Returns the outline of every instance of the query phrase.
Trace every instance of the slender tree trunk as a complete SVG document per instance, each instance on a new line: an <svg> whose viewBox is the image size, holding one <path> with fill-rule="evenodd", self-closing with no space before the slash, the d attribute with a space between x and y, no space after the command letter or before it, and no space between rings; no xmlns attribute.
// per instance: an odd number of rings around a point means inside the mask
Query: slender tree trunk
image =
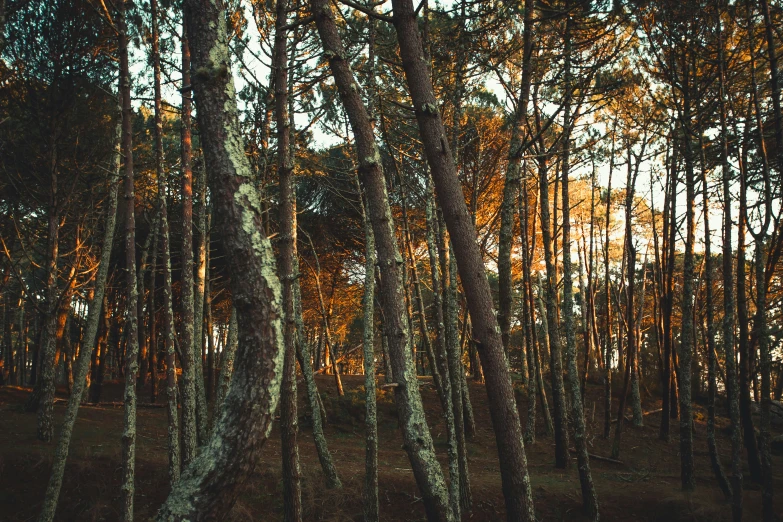
<svg viewBox="0 0 783 522"><path fill-rule="evenodd" d="M663 256L665 267L662 296L663 350L663 357L664 367L662 383L662 411L659 438L667 443L670 439L670 418L676 418L676 403L673 399L676 392L676 379L674 373L673 364L675 355L672 324L676 231L676 204L677 186L678 142L672 134L673 147L668 182L669 190L664 207L664 225Z"/></svg>
<svg viewBox="0 0 783 522"><path fill-rule="evenodd" d="M269 433L279 398L284 348L281 320L282 311L280 282L275 274L274 259L270 243L263 233L260 201L249 162L244 153L236 107L235 93L231 71L224 13L218 5L206 0L186 0L185 15L191 37L191 50L195 74L194 82L199 122L207 169L212 173L215 208L231 281L231 292L237 312L239 341L231 384L209 442L185 470L157 515L158 521L213 520L224 516L235 502L238 487L253 470L260 457L260 451Z"/></svg>
<svg viewBox="0 0 783 522"><path fill-rule="evenodd" d="M108 296L105 293L102 304L101 320L99 326L100 333L96 342L95 359L93 366L93 372L90 379L89 402L95 404L100 402L102 387L102 383L104 375L107 355L108 339L110 327L109 323L110 313Z"/></svg>
<svg viewBox="0 0 783 522"><path fill-rule="evenodd" d="M429 196L432 205L429 209L433 215L429 217L429 226L436 242L438 254L438 268L432 267L433 277L438 269L440 291L439 296L434 287L436 314L439 325L442 318L443 328L443 340L448 369L447 377L450 385L454 424L459 460L460 508L468 513L472 507L472 496L467 455L466 438L475 434L475 428L470 421L473 417L469 398L467 394L467 386L458 335L458 315L456 303L456 291L457 281L453 263L450 257L446 230L437 214L436 203L431 179L429 179Z"/></svg>
<svg viewBox="0 0 783 522"><path fill-rule="evenodd" d="M204 444L206 440L205 424L207 416L207 405L203 367L202 348L204 344L204 307L207 272L207 251L209 247L209 206L206 168L202 166L197 169L196 185L199 195L200 203L198 207L195 224L198 232L198 241L196 245L195 260L193 335L193 350L194 372L196 395L196 425L199 444ZM191 78L191 82L194 86L198 78Z"/></svg>
<svg viewBox="0 0 783 522"><path fill-rule="evenodd" d="M296 197L293 178L294 162L290 143L291 135L288 107L289 74L288 63L287 0L277 0L273 60L275 80L275 114L277 133L277 170L279 181L279 213L280 233L278 270L282 281L283 313L284 356L280 411L282 469L283 473L283 500L285 521L293 522L302 520L301 483L298 446L297 442L298 430L296 375L296 311L293 288L295 278L296 236Z"/></svg>
<svg viewBox="0 0 783 522"><path fill-rule="evenodd" d="M508 519L532 520L535 515L520 422L499 329L494 313L491 294L480 250L476 240L476 231L467 209L451 153L433 89L429 63L421 58L423 51L412 0L393 0L393 21L398 37L401 58L417 119L428 162L430 166L444 217L448 227L474 327L474 336L479 342L478 348L487 381L487 391L499 455L504 494Z"/></svg>
<svg viewBox="0 0 783 522"><path fill-rule="evenodd" d="M445 322L441 300L441 277L436 242L437 233L435 229L437 221L434 214L434 194L432 190L432 181L428 177L425 211L427 233L426 233L435 316L438 371L441 377L442 392L440 396L447 430L451 506L456 518L460 518L461 507L469 511L472 501L467 473L467 460L464 429L457 430L455 416L456 418L455 400L461 400L460 395L453 390L450 373L447 343L445 333ZM466 477L462 478L464 472Z"/></svg>
<svg viewBox="0 0 783 522"><path fill-rule="evenodd" d="M335 377L336 388L339 396L343 396L344 392L340 375L339 368L336 362L336 358L332 351L331 331L329 318L331 310L327 310L323 297L320 279L321 271L317 253L311 241L311 249L315 258L316 268L313 272L317 291L322 322L324 346L324 364L331 365L331 369ZM325 369L328 373L329 367L328 365Z"/></svg>
<svg viewBox="0 0 783 522"><path fill-rule="evenodd" d="M611 287L609 257L612 186L612 177L614 169L615 151L615 138L617 123L617 118L615 118L612 129L612 142L611 146L605 215L604 262L605 320L604 325L604 345L603 349L605 370L604 389L604 438L609 438L611 427L612 374L612 334L611 319L612 315L611 302Z"/></svg>
<svg viewBox="0 0 783 522"><path fill-rule="evenodd" d="M215 381L215 353L214 326L212 310L211 265L211 252L207 251L207 279L205 285L205 299L204 304L205 308L206 356L205 396L207 403L207 413L209 413L209 407L214 399Z"/></svg>
<svg viewBox="0 0 783 522"><path fill-rule="evenodd" d="M575 322L573 314L573 288L571 254L570 217L570 200L569 185L571 128L577 119L571 115L571 33L573 21L569 11L570 2L566 0L566 23L564 41L565 64L564 73L566 85L563 122L564 130L561 159L563 219L562 231L563 235L563 324L565 331L565 356L567 368L566 379L570 394L571 420L574 431L574 444L576 450L584 513L592 520L599 521L598 500L590 469L590 464L587 446L584 414L579 375L576 358L576 347Z"/></svg>
<svg viewBox="0 0 783 522"><path fill-rule="evenodd" d="M758 290L756 322L756 335L761 355L761 373L762 377L761 394L761 427L760 450L761 456L763 517L765 522L770 522L775 519L773 492L772 461L770 446L771 362L769 339L766 330L766 293L770 274L774 269L774 264L766 263L766 270L762 270L764 264L761 259L763 248L757 238L757 280ZM773 112L774 132L777 156L776 161L778 172L783 174L783 113L781 109L781 90L778 67L778 58L775 43L775 29L768 0L760 0L760 5L764 18L765 35L770 75L770 84ZM765 175L766 192L767 224L771 213L771 200L769 186L771 176ZM779 224L772 236L777 235L777 242L781 243ZM759 137L763 146L763 133ZM751 25L748 31L753 31Z"/></svg>
<svg viewBox="0 0 783 522"><path fill-rule="evenodd" d="M539 175L539 189L542 238L546 268L546 283L541 287L545 294L545 305L540 312L542 316L546 315L546 333L548 340L554 413L555 455L555 465L559 468L567 468L570 462L565 393L562 364L560 328L558 324L557 311L557 291L554 242L551 232L552 228L550 216L548 171L545 158L540 158Z"/></svg>
<svg viewBox="0 0 783 522"><path fill-rule="evenodd" d="M149 347L148 351L150 360L149 365L151 373L151 394L150 399L153 404L157 399L159 382L158 375L158 343L156 313L156 301L155 297L156 289L156 281L158 258L158 242L159 224L156 218L152 232L153 235L152 258L150 270L150 285L148 306L149 324Z"/></svg>
<svg viewBox="0 0 783 522"><path fill-rule="evenodd" d="M182 314L180 337L182 376L182 395L183 467L187 465L195 456L196 447L200 439L194 439L198 434L196 373L201 370L196 361L200 356L200 345L199 338L194 337L194 291L193 221L192 198L193 187L191 126L192 92L190 72L190 52L187 23L184 23L181 45L182 65L182 89L181 134L180 138L181 148L182 198L182 277L181 292Z"/></svg>
<svg viewBox="0 0 783 522"><path fill-rule="evenodd" d="M529 224L528 219L529 205L526 180L522 184L519 202L520 225L522 242L521 253L523 286L522 309L522 321L524 332L528 374L527 379L528 411L524 439L527 444L535 443L536 433L536 405L538 365L535 356L535 348L533 344L535 340L535 325L531 303L529 298L531 281L529 254Z"/></svg>
<svg viewBox="0 0 783 522"><path fill-rule="evenodd" d="M764 522L774 522L776 518L773 493L772 458L770 445L771 431L771 356L769 342L769 336L766 325L766 304L768 285L767 274L765 270L765 262L764 248L761 238L756 238L756 245L754 258L756 278L756 305L757 309L754 320L754 335L760 354L761 391L759 450L761 463L762 481L762 496L763 518Z"/></svg>
<svg viewBox="0 0 783 522"><path fill-rule="evenodd" d="M715 337L717 326L714 316L713 273L714 268L711 252L711 242L709 216L710 209L706 170L706 161L703 140L700 132L699 138L702 162L701 174L704 228L705 262L704 268L705 302L707 329L705 342L708 354L707 438L708 449L713 472L720 488L726 498L731 498L731 487L722 467L715 437L715 398L717 391L717 362L716 358Z"/></svg>
<svg viewBox="0 0 783 522"><path fill-rule="evenodd" d="M453 521L455 517L452 512L442 472L436 459L432 440L425 419L414 366L410 352L410 335L405 308L401 273L404 268L404 262L397 245L381 162L371 122L348 62L329 4L323 0L311 0L311 7L326 56L355 137L359 166L359 179L365 191L369 216L375 238L379 264L383 269L380 284L380 294L384 312L384 327L387 337L395 380L394 386L399 418L403 433L403 445L407 452L422 496L425 509L429 520Z"/></svg>
<svg viewBox="0 0 783 522"><path fill-rule="evenodd" d="M122 497L123 521L128 522L134 521L134 495L136 427L136 380L138 368L137 356L138 352L137 311L138 288L136 280L135 227L135 204L132 135L132 116L128 46L128 38L126 22L126 1L122 0L119 5L118 23L120 66L120 93L122 101L122 150L125 161L125 251L126 287L127 291L125 311L125 329L127 345L125 357L124 416L122 439Z"/></svg>
<svg viewBox="0 0 783 522"><path fill-rule="evenodd" d="M691 397L692 358L695 344L694 311L694 279L695 275L694 256L695 230L695 186L692 144L690 133L691 115L689 88L685 88L684 101L684 117L687 123L682 126L684 146L684 156L686 180L686 239L683 257L682 320L680 350L679 393L680 415L680 447L682 490L689 491L695 489L695 475L693 456L693 415Z"/></svg>
<svg viewBox="0 0 783 522"><path fill-rule="evenodd" d="M379 518L378 465L378 438L376 392L374 346L375 266L377 262L376 258L374 236L364 203L362 209L365 232L365 270L363 304L363 357L365 389L365 477L363 495L363 509L365 522L377 522ZM371 33L374 38L374 26L371 26Z"/></svg>
<svg viewBox="0 0 783 522"><path fill-rule="evenodd" d="M37 381L27 405L28 411L34 411L37 407L37 438L44 442L50 442L53 436L53 410L56 387L55 376L56 336L58 309L58 278L59 236L60 223L58 193L58 171L57 154L54 141L51 143L51 181L48 226L46 304L45 325L41 335L37 360L40 371Z"/></svg>
<svg viewBox="0 0 783 522"><path fill-rule="evenodd" d="M101 311L104 300L116 222L121 159L121 120L118 119L116 127L114 159L107 186L108 196L100 261L91 298L82 348L76 362L73 391L69 398L62 426L55 451L51 472L42 508L38 518L38 522L51 522L54 518L60 492L73 429L82 399L85 394L87 375L95 348L97 334L102 315Z"/></svg>
<svg viewBox="0 0 783 522"><path fill-rule="evenodd" d="M737 304L739 363L739 407L741 422L743 430L743 439L746 450L749 469L751 477L755 482L761 482L761 463L752 416L750 388L751 384L750 365L750 339L746 283L746 238L747 192L745 175L747 171L743 171L740 176L739 213L737 247L737 275L736 279L737 297Z"/></svg>
<svg viewBox="0 0 783 522"><path fill-rule="evenodd" d="M138 268L137 280L138 286L137 317L138 315L139 360L140 368L137 383L137 393L140 394L147 381L147 376L150 371L149 358L149 351L150 347L147 332L145 317L145 303L147 303L145 282L146 274L149 268L149 255L153 240L156 239L157 221L157 213L150 224L150 228L142 248L142 251L140 256L141 262Z"/></svg>
<svg viewBox="0 0 783 522"><path fill-rule="evenodd" d="M511 255L513 248L513 240L514 218L520 187L522 157L525 152L525 135L524 128L527 118L527 107L530 90L532 43L532 14L535 3L531 0L526 0L524 6L523 55L522 74L519 98L515 112L508 155L508 161L501 208L501 222L498 243L498 265L499 307L497 317L504 349L508 355L510 338L510 327L513 304L513 285Z"/></svg>
<svg viewBox="0 0 783 522"><path fill-rule="evenodd" d="M310 406L312 418L312 426L314 441L323 473L325 477L327 488L341 488L342 484L337 473L323 430L323 426L326 422L326 413L321 402L314 376L310 345L305 338L301 307L301 293L297 278L294 284L294 293L296 310L297 332L297 340L301 356L300 365L304 378L308 400ZM295 271L299 274L298 259L295 259ZM318 361L318 354L314 359Z"/></svg>

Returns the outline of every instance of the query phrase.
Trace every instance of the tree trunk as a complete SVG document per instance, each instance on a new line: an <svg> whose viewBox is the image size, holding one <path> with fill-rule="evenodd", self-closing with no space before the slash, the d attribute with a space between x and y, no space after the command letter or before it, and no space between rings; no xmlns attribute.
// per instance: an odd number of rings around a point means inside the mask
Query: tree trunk
<svg viewBox="0 0 783 522"><path fill-rule="evenodd" d="M532 44L532 14L535 3L531 0L525 0L524 6L523 53L522 73L519 99L515 112L511 135L501 211L501 222L498 243L498 265L499 307L497 316L504 348L507 354L509 349L510 326L513 303L513 284L511 258L513 243L514 215L520 189L521 169L522 158L526 149L524 141L526 137L524 127L527 120L527 107L530 90Z"/></svg>
<svg viewBox="0 0 783 522"><path fill-rule="evenodd" d="M218 416L224 400L229 388L233 372L237 346L239 341L236 310L232 306L227 335L227 340L221 353L220 368L216 398L213 408L213 427L214 421Z"/></svg>
<svg viewBox="0 0 783 522"><path fill-rule="evenodd" d="M158 244L159 224L156 218L152 232L153 236L152 259L150 271L150 285L148 306L149 324L149 364L151 375L150 399L153 404L157 399L159 382L158 375L158 343L156 313L156 301L155 297L156 289L156 281L158 258Z"/></svg>
<svg viewBox="0 0 783 522"><path fill-rule="evenodd" d="M191 119L192 97L190 52L188 30L184 22L181 43L182 67L182 90L181 133L180 137L181 149L182 197L182 274L181 293L182 315L179 340L181 349L180 358L182 369L182 416L183 448L182 463L184 467L194 458L198 443L203 440L198 439L197 396L197 373L201 366L196 361L200 356L200 337L194 337L194 277L192 189L193 176L192 167Z"/></svg>
<svg viewBox="0 0 783 522"><path fill-rule="evenodd" d="M684 114L685 122L682 126L684 146L684 156L686 180L686 238L683 259L682 318L679 364L680 446L682 489L687 492L695 489L693 450L693 415L691 399L691 385L692 359L695 341L694 315L694 279L695 275L694 256L695 230L695 185L692 146L692 141L690 133L691 119L689 89L686 87L684 97Z"/></svg>
<svg viewBox="0 0 783 522"><path fill-rule="evenodd" d="M58 193L58 178L57 155L54 143L51 143L51 181L48 228L46 303L45 325L41 335L42 340L39 344L38 356L36 361L40 369L40 373L27 406L28 411L34 411L37 407L37 439L48 443L53 438L53 407L56 388L55 377L56 335L58 309L58 279L59 235L60 223Z"/></svg>
<svg viewBox="0 0 783 522"><path fill-rule="evenodd" d="M103 304L116 223L121 157L121 122L118 118L116 129L114 161L112 166L113 170L109 177L107 186L108 196L100 261L88 313L85 333L81 349L75 366L74 387L69 399L54 455L51 472L42 508L38 518L38 522L51 522L54 518L60 492L73 429L86 386L87 375L95 348L95 343L101 318L101 312Z"/></svg>
<svg viewBox="0 0 783 522"><path fill-rule="evenodd" d="M393 21L398 37L401 58L429 165L431 169L444 217L448 227L469 307L482 365L486 371L488 396L499 454L502 480L508 519L533 520L534 509L520 422L499 329L494 313L491 293L479 247L476 242L476 231L468 212L463 193L456 174L456 170L434 94L429 63L421 58L423 51L412 0L393 0Z"/></svg>
<svg viewBox="0 0 783 522"><path fill-rule="evenodd" d="M399 419L403 432L403 445L407 453L422 496L425 509L429 520L454 521L455 517L451 509L443 475L435 456L433 444L424 414L415 371L410 351L410 337L402 285L403 260L397 245L380 156L370 119L349 65L329 4L323 0L312 0L311 8L331 71L355 137L359 166L359 179L365 191L369 216L376 242L379 266L383 267L380 283L380 294L384 312L384 322L395 380L395 396L398 406Z"/></svg>
<svg viewBox="0 0 783 522"><path fill-rule="evenodd" d="M431 180L429 179L429 196L432 205L429 226L435 237L438 254L438 264L440 279L440 296L433 305L440 308L436 312L436 318L440 313L443 323L443 341L445 345L449 381L459 462L460 508L468 513L472 506L472 499L467 454L466 438L473 436L476 427L469 422L473 417L469 398L467 394L467 386L458 335L458 315L456 301L456 288L457 284L456 271L450 253L445 227L437 215L436 203ZM433 271L438 269L431 267Z"/></svg>
<svg viewBox="0 0 783 522"><path fill-rule="evenodd" d="M563 135L561 163L562 184L561 182L563 213L562 237L563 247L562 255L563 271L563 324L565 331L565 356L567 368L566 379L570 394L571 420L574 431L574 444L576 450L584 513L591 520L599 521L598 501L591 473L587 445L585 423L579 375L576 358L576 338L573 311L573 281L572 276L570 222L570 200L569 185L571 129L577 118L571 115L571 30L573 22L569 12L570 4L568 0L565 5L566 15L564 42L565 63L564 67L565 87L565 95L563 117Z"/></svg>
<svg viewBox="0 0 783 522"><path fill-rule="evenodd" d="M760 450L761 456L763 520L769 522L775 519L773 493L772 460L770 447L771 363L770 345L766 330L766 295L769 277L774 270L774 264L766 263L766 271L760 256L763 250L761 243L757 237L757 278L758 292L756 322L756 335L761 355L761 425ZM781 89L779 77L777 52L775 46L775 27L772 19L768 0L760 0L760 5L764 18L765 35L770 74L770 85L773 110L774 132L777 156L776 161L778 172L783 174L783 114L781 108ZM771 212L770 177L767 173L765 177L766 212L765 233ZM773 237L777 235L777 242L781 242L779 225ZM763 133L759 137L763 144ZM753 31L751 25L748 31Z"/></svg>
<svg viewBox="0 0 783 522"><path fill-rule="evenodd" d="M273 67L275 78L275 114L277 133L277 171L279 182L279 257L278 270L282 283L284 356L280 411L281 454L282 458L284 519L288 522L302 521L301 483L298 446L297 442L298 426L296 378L296 311L293 288L296 276L294 260L296 256L296 196L293 177L294 159L291 148L290 124L288 106L289 75L287 41L288 33L286 28L288 0L277 0L273 60ZM212 375L207 380L209 392L211 388Z"/></svg>
<svg viewBox="0 0 783 522"><path fill-rule="evenodd" d="M717 362L716 358L715 337L717 326L714 316L713 273L714 268L711 252L711 242L709 216L710 209L706 170L707 169L703 139L700 131L701 171L701 177L703 206L705 258L704 272L706 320L707 324L706 339L706 347L708 354L707 438L708 448L712 469L719 486L724 495L727 499L731 498L731 487L723 470L715 437L715 399L717 391Z"/></svg>
<svg viewBox="0 0 783 522"><path fill-rule="evenodd" d="M137 310L138 288L136 278L135 229L135 203L132 134L132 117L131 94L126 17L127 2L123 0L119 3L118 24L120 68L120 93L122 101L122 152L125 159L124 189L125 207L125 252L126 286L125 327L126 339L124 401L124 418L122 438L122 499L123 521L128 522L134 521L134 500L136 425L136 382L138 367L137 355L138 351Z"/></svg>
<svg viewBox="0 0 783 522"><path fill-rule="evenodd" d="M664 215L663 260L665 266L665 273L663 274L662 307L661 311L663 327L663 359L664 367L662 383L662 411L659 438L667 443L670 439L670 418L676 418L676 403L673 399L675 395L676 383L673 367L674 357L674 346L672 322L676 232L676 208L678 152L679 148L673 132L671 136L673 148L668 174L669 193L666 197L663 211Z"/></svg>
<svg viewBox="0 0 783 522"><path fill-rule="evenodd" d="M378 438L376 392L374 348L375 271L376 259L374 235L366 210L366 205L362 204L362 210L365 232L365 268L363 306L363 357L365 392L365 475L363 495L363 510L365 522L377 522L379 518L378 465ZM371 26L371 34L374 38L374 26ZM327 23L333 22L329 16ZM373 52L371 41L371 52Z"/></svg>
<svg viewBox="0 0 783 522"><path fill-rule="evenodd" d="M196 185L199 195L200 203L198 207L196 218L196 227L198 231L198 241L196 247L194 290L193 343L194 372L196 395L196 424L199 444L204 444L206 440L205 424L207 417L207 406L203 367L202 348L204 344L204 307L207 272L207 251L209 247L209 204L206 199L208 191L206 169L203 165L197 169ZM199 80L191 77L191 85ZM188 45L192 51L192 46Z"/></svg>
<svg viewBox="0 0 783 522"><path fill-rule="evenodd" d="M185 15L191 35L191 49L195 74L193 79L206 166L212 174L215 208L231 281L231 292L237 312L239 340L233 377L210 441L182 474L157 516L158 521L211 520L224 516L235 502L238 487L254 469L270 429L279 398L284 348L281 320L282 311L280 282L274 272L275 263L269 240L264 236L260 202L240 133L228 48L224 13L216 4L205 0L186 0Z"/></svg>
<svg viewBox="0 0 783 522"><path fill-rule="evenodd" d="M450 494L452 508L456 519L460 518L461 507L469 512L472 502L469 481L467 474L467 460L464 429L461 422L457 430L455 400L462 400L458 389L453 391L450 373L448 351L442 302L441 279L436 241L437 233L435 229L437 221L434 214L434 194L432 190L432 181L428 177L425 207L426 233L435 316L438 372L441 377L442 389L440 395L441 403L447 430L449 464ZM464 472L466 477L462 478Z"/></svg>
<svg viewBox="0 0 783 522"><path fill-rule="evenodd" d="M746 229L747 201L746 172L742 172L740 176L739 214L737 248L737 275L736 279L737 297L737 312L739 336L738 340L739 356L739 409L743 434L743 439L746 450L749 469L752 480L756 482L761 482L761 463L752 416L750 388L751 384L750 365L750 339L746 281Z"/></svg>
<svg viewBox="0 0 783 522"><path fill-rule="evenodd" d="M541 289L545 294L545 305L541 310L542 317L546 314L546 328L545 333L548 339L554 415L555 455L555 467L566 469L570 462L565 392L562 363L560 330L557 315L557 291L554 242L551 231L552 227L550 216L548 172L546 158L541 157L539 167L539 189L542 238L546 268L546 282Z"/></svg>
<svg viewBox="0 0 783 522"><path fill-rule="evenodd" d="M604 388L604 438L609 438L611 427L612 374L612 334L611 319L612 315L611 302L611 286L609 262L610 230L612 186L612 177L614 168L615 148L615 138L617 123L617 118L615 118L612 129L612 141L610 157L605 216L604 263L605 319L604 324L604 345L603 350L605 370Z"/></svg>

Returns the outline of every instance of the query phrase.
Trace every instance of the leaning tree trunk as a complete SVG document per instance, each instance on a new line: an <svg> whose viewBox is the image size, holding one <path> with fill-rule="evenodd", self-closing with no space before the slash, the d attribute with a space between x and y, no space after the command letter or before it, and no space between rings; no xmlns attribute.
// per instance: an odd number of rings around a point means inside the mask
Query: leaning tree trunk
<svg viewBox="0 0 783 522"><path fill-rule="evenodd" d="M260 451L269 434L274 414L278 404L283 362L282 308L280 283L275 273L275 263L270 243L263 233L262 208L249 161L245 155L239 125L224 14L217 4L208 0L186 0L185 15L191 35L191 49L195 75L193 79L206 166L212 174L214 204L231 280L231 292L237 313L239 341L231 384L210 440L184 472L157 515L159 521L212 520L225 516L235 501L238 487L252 472L260 457Z"/></svg>
<svg viewBox="0 0 783 522"><path fill-rule="evenodd" d="M323 430L323 426L326 421L326 416L314 377L310 346L305 337L302 316L301 291L297 280L294 286L297 328L297 338L300 354L300 367L304 378L308 402L310 406L313 437L321 467L326 479L327 488L341 488L342 484L337 473ZM298 260L294 259L297 275L299 271Z"/></svg>
<svg viewBox="0 0 783 522"><path fill-rule="evenodd" d="M74 425L82 399L85 395L86 380L95 346L98 329L102 316L101 312L103 304L116 223L121 159L121 121L118 121L116 127L116 143L113 170L108 181L108 198L101 254L89 308L82 345L74 371L74 386L68 401L64 418L53 460L52 469L42 508L38 518L38 522L50 522L54 519Z"/></svg>
<svg viewBox="0 0 783 522"><path fill-rule="evenodd" d="M521 169L522 157L525 152L525 124L527 120L527 107L530 90L532 44L532 22L533 0L525 0L524 7L523 56L520 93L515 112L511 136L501 210L501 222L498 241L498 274L499 296L498 318L503 346L507 354L509 350L511 317L513 305L513 285L511 255L513 247L513 237L515 210L520 189Z"/></svg>
<svg viewBox="0 0 783 522"><path fill-rule="evenodd" d="M485 372L490 411L496 436L507 515L509 519L532 520L535 516L520 421L497 320L494 314L492 297L479 246L476 242L476 230L468 211L459 181L434 93L429 62L421 59L423 50L412 0L393 0L393 22L398 36L400 54L426 155L430 166L444 217L448 227L467 300L479 352Z"/></svg>
<svg viewBox="0 0 783 522"><path fill-rule="evenodd" d="M461 350L457 333L458 325L456 298L457 279L454 269L442 220L437 218L434 197L430 180L428 197L431 202L430 210L432 214L429 226L436 242L440 277L440 293L435 304L441 308L435 313L441 315L443 322L443 341L445 345L448 373L443 376L450 379L451 399L459 460L460 504L461 509L469 512L472 506L472 499L467 454L466 439L469 433L474 433L468 420L470 401L466 395L467 387L464 368L461 357ZM432 292L436 295L435 285Z"/></svg>
<svg viewBox="0 0 783 522"><path fill-rule="evenodd" d="M384 328L387 336L395 382L395 395L405 448L423 498L424 507L430 520L454 521L455 517L451 509L443 475L436 458L432 439L425 419L418 382L410 352L410 335L400 274L404 268L393 227L393 223L380 156L369 115L362 100L337 29L330 6L325 0L312 0L311 8L331 71L355 137L359 166L359 179L365 191L369 216L375 237L379 265L384 267L380 282L380 294L384 312Z"/></svg>

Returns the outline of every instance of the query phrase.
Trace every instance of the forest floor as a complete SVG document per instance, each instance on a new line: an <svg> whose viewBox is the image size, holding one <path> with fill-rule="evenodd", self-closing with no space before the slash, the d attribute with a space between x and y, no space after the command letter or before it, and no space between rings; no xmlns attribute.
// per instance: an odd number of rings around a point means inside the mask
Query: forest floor
<svg viewBox="0 0 783 522"><path fill-rule="evenodd" d="M680 492L680 465L677 421L672 421L671 442L658 441L660 413L646 415L643 429L625 424L620 463L590 459L603 521L729 521L731 513L712 474L706 444L706 411L696 404L695 453L697 476L697 491L687 495ZM317 376L328 416L327 439L344 487L340 490L325 489L300 388L300 449L303 486L302 499L306 521L361 521L364 471L363 376L344 376L345 396L338 399L332 376ZM57 521L112 521L120 519L120 507L122 407L118 405L82 406L79 412L57 512ZM55 443L43 444L35 438L36 415L22 412L28 389L0 387L0 520L11 522L36 520L46 487ZM382 520L418 521L426 518L398 428L392 393L380 391L378 400L380 511ZM468 443L473 509L462 520L489 521L504 520L504 507L496 448L483 384L469 384L477 425L477 435ZM537 514L541 521L585 520L580 511L580 490L575 461L569 471L554 468L554 439L544 435L539 414L537 442L526 449ZM151 519L167 495L166 411L162 408L139 408L135 500L137 520ZM275 427L263 450L262 459L252 477L243 486L228 521L270 521L283 519L279 432ZM589 451L602 457L610 454L611 442L600 437L603 429L602 386L588 385L586 405ZM436 447L446 473L446 429L440 417L440 404L428 378L422 378L422 393ZM745 521L761 520L760 487L749 480L745 468ZM773 464L777 511L783 514L783 456L774 456ZM726 469L729 463L728 420L718 417L718 445ZM106 383L103 396L104 401L120 401L122 383ZM58 401L55 408L57 427L61 421L65 404ZM526 417L526 400L519 398L523 422ZM645 411L659 408L653 400ZM148 400L149 392L143 392L141 401Z"/></svg>

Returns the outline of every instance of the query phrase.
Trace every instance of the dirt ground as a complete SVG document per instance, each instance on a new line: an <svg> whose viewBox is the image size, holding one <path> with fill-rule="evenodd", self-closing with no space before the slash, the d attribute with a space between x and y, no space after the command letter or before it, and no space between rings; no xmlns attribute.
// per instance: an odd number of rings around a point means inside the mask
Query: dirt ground
<svg viewBox="0 0 783 522"><path fill-rule="evenodd" d="M591 465L600 503L602 521L729 521L731 512L711 473L706 441L705 411L697 404L695 426L697 490L689 495L681 494L677 423L673 421L671 443L657 440L660 413L645 415L645 428L633 428L626 422L619 464L592 459ZM326 436L344 487L340 490L326 490L312 439L307 410L300 399L300 450L303 481L302 499L306 521L361 521L364 468L363 376L344 376L345 396L338 399L332 376L317 377L328 414ZM112 521L120 519L120 438L123 411L118 405L82 406L76 425L56 519L66 521ZM0 520L10 522L36 520L49 475L54 443L45 444L35 440L35 414L24 413L22 407L29 390L0 387ZM401 440L391 393L379 392L379 472L381 520L409 521L427 520ZM476 437L468 442L473 508L462 520L487 521L504 520L504 508L496 449L483 384L469 384L477 425ZM539 521L583 520L576 465L567 470L554 469L553 439L544 435L539 417L537 442L526 450ZM149 520L168 494L165 408L140 408L138 418L136 494L135 500L137 520ZM233 521L271 521L283 519L279 432L275 428L265 446L261 461L252 477L243 485L237 502L227 519ZM603 413L600 385L588 385L586 407L591 454L609 456L612 442L602 439ZM445 425L440 419L440 404L428 379L422 379L422 392L438 454L447 474ZM746 478L744 501L746 521L761 520L760 488ZM783 514L783 457L774 456L773 465L777 511ZM718 442L724 465L728 467L727 419L718 418ZM104 389L104 401L120 399L122 383L108 383ZM55 408L58 426L65 407L60 401ZM524 423L527 405L520 396L519 404ZM645 411L660 407L652 400Z"/></svg>

